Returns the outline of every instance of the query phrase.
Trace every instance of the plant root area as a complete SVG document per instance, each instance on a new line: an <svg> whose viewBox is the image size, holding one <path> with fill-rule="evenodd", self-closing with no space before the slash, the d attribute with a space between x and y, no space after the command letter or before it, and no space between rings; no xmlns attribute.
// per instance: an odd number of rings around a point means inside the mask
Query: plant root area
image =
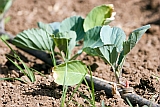
<svg viewBox="0 0 160 107"><path fill-rule="evenodd" d="M103 4L114 4L114 10L117 14L116 13L115 20L109 25L119 27L123 29L127 35L135 29L147 24L151 24L151 28L145 33L141 39L132 51L128 55L122 71L123 78L130 81L130 86L133 87L135 92L139 95L147 99L160 104L160 26L160 15L159 17L160 9L160 0L94 0L15 0L12 6L5 17L10 17L10 21L6 24L5 29L9 34L15 35L24 30L37 27L37 22L41 22L48 23L57 21L61 21L66 18L75 15L79 15L85 17L90 10L94 7ZM51 67L35 57L28 54L12 45L13 48L27 65L45 74L45 77L35 74L36 78L36 83L23 83L19 81L15 80L11 81L0 81L0 107L58 107L60 106L62 91L62 87L53 82L52 76L50 75L51 71ZM102 60L96 57L92 57L85 54L81 54L78 58L91 67L94 76L101 78L105 80L115 82L115 77L113 72L109 65L104 63ZM9 77L15 77L23 79L27 79L6 57L7 54L12 54L9 48L0 40L0 78ZM95 91L95 102L96 107L101 107L101 102L104 101L105 105L110 107L128 107L128 104L124 100L119 97L115 96L111 97L107 96L103 90L99 91ZM70 102L67 106L72 107L90 107L91 105L89 101L85 98L91 99L91 94L88 89L86 85L82 84L74 95ZM74 87L69 87L66 96L66 102L68 102L76 86L72 86ZM74 53L76 53L78 49L74 49Z"/></svg>

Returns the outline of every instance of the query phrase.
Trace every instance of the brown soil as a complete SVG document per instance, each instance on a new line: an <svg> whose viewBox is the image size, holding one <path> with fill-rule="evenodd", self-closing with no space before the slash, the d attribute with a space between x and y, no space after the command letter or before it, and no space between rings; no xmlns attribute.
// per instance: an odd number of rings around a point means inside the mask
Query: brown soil
<svg viewBox="0 0 160 107"><path fill-rule="evenodd" d="M115 10L117 12L115 21L112 22L111 25L121 27L128 34L134 29L146 24L151 24L151 27L143 37L137 45L128 56L126 62L124 66L123 73L124 78L130 81L131 86L134 87L135 92L143 97L148 99L152 99L160 105L160 96L157 96L160 94L160 26L160 19L159 15L160 11L160 4L159 0L114 0L116 1L110 0L74 0L70 1L64 0L63 1L57 0L15 0L12 6L7 15L11 17L11 19L6 25L6 31L14 35L15 35L23 30L30 28L37 27L36 23L40 21L43 22L48 23L56 21L62 21L64 18L75 15L80 15L85 17L88 12L94 7L101 4L114 4ZM22 58L29 66L34 68L46 74L46 78L36 74L36 83L30 83L26 84L18 81L0 81L0 91L1 95L0 106L3 107L59 107L61 99L62 91L62 86L57 85L53 82L53 78L49 75L50 71L50 67L38 59L16 48L12 45L13 48L19 53ZM110 81L115 81L114 73L112 72L110 67L107 65L100 59L96 57L90 57L84 54L79 57L79 58L88 65L90 65L93 71L93 75L104 79ZM9 48L0 40L0 77L14 77L27 78L16 72L18 71L7 59L5 55L10 53ZM105 105L115 107L122 107L129 106L122 99L116 96L112 98L107 97L102 89L102 91L96 91L96 106L99 107L103 99ZM86 97L90 98L90 94L86 86L83 83L74 96L69 106L82 106L86 107L91 106L89 103L80 92L84 94ZM71 95L73 91L74 87L69 87L66 100L68 100ZM159 79L156 79L156 76L159 77Z"/></svg>

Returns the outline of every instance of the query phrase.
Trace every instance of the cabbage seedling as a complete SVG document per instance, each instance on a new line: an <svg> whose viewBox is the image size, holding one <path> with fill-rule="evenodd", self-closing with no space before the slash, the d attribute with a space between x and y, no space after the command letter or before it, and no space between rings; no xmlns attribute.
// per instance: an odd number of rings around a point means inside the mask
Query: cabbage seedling
<svg viewBox="0 0 160 107"><path fill-rule="evenodd" d="M128 40L126 40L126 36L123 30L117 27L111 27L107 25L103 26L97 26L87 31L85 36L84 39L84 44L83 51L84 51L88 54L94 56L98 56L111 66L115 74L117 82L120 83L121 83L121 73L123 65L125 61L127 55L133 48L140 39L145 32L150 28L150 25L143 26L133 31L129 36Z"/></svg>
<svg viewBox="0 0 160 107"><path fill-rule="evenodd" d="M26 30L18 34L13 40L13 44L14 44L19 47L23 48L27 48L44 51L50 53L52 57L53 65L54 65L53 70L54 74L55 82L61 85L74 85L80 82L84 77L87 72L87 67L81 62L83 61L74 60L78 55L82 53L82 50L78 51L76 55L72 56L71 56L73 48L76 46L77 42L85 38L84 37L84 36L88 30L94 28L94 26L100 26L109 24L114 18L115 12L113 15L113 5L102 5L94 8L89 12L85 19L79 16L73 16L65 19L61 22L55 22L47 24L41 23L43 22L38 22L38 28ZM60 50L57 53L61 56L64 61L65 62L57 66L54 56L55 52L54 51L55 46L56 47ZM75 77L77 79L72 79L71 77Z"/></svg>

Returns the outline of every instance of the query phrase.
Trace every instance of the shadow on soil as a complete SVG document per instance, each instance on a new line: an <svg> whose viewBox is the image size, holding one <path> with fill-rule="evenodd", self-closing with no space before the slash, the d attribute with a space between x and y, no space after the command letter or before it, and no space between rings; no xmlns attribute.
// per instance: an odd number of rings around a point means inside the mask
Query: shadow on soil
<svg viewBox="0 0 160 107"><path fill-rule="evenodd" d="M33 91L31 92L26 92L22 94L27 95L38 96L39 95L44 96L55 97L53 98L59 99L61 97L62 93L62 86L57 86L57 84L53 82L52 81L50 85L43 84L45 83L38 85L37 84L38 88L39 89L33 89Z"/></svg>

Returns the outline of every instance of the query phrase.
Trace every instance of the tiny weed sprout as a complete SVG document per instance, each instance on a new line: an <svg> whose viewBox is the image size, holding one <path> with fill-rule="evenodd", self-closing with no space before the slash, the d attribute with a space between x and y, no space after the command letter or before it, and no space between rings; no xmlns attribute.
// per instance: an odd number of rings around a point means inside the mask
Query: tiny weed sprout
<svg viewBox="0 0 160 107"><path fill-rule="evenodd" d="M17 54L6 41L7 40L4 40L1 36L0 38L10 49L13 53L13 55L11 55L9 54L7 58L7 59L13 63L21 72L22 73L27 76L27 78L31 81L24 80L20 78L11 78L13 77L9 78L8 77L6 78L0 78L0 80L17 80L21 81L25 83L30 82L35 82L35 77L34 72L39 72L35 70L28 67L23 61L22 59L21 61L21 59ZM22 64L24 68L24 69L20 66L14 61L10 58L11 57L17 60L22 63Z"/></svg>

